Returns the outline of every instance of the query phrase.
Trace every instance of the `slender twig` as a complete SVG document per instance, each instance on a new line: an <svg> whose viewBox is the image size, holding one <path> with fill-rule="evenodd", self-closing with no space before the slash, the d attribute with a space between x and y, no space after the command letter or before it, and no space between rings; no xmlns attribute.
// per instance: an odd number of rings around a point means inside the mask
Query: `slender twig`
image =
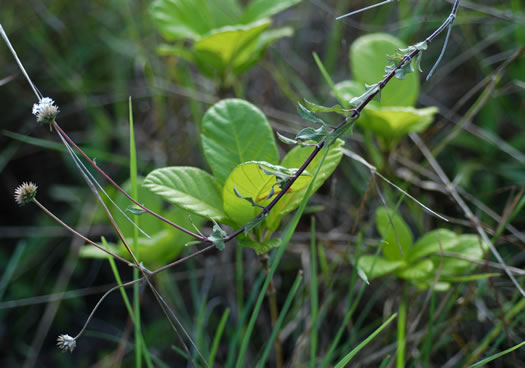
<svg viewBox="0 0 525 368"><path fill-rule="evenodd" d="M162 221L193 237L199 240L204 241L206 240L206 237L196 234L186 229L179 225L174 223L153 211L147 208L142 204L137 201L125 191L108 175L91 159L87 155L82 149L75 144L75 143L59 125L55 120L53 126L66 140L70 144L93 166L96 170L118 190L132 202L146 212L156 217Z"/></svg>
<svg viewBox="0 0 525 368"><path fill-rule="evenodd" d="M475 216L459 194L455 187L451 182L441 167L423 142L416 133L411 133L409 136L418 147L445 186L447 191L454 199L478 233L481 238L488 246L494 256L501 265L503 269L513 283L523 296L525 296L525 292L519 284L510 270L482 227L479 219Z"/></svg>
<svg viewBox="0 0 525 368"><path fill-rule="evenodd" d="M354 15L380 6L385 5L394 1L396 0L386 0L379 3L369 6L353 11L338 17L335 19L337 20Z"/></svg>
<svg viewBox="0 0 525 368"><path fill-rule="evenodd" d="M122 262L123 262L132 267L139 268L139 267L128 260L106 249L83 235L68 225L56 216L35 198L34 197L33 202L48 215L69 231L78 237L102 251L115 258Z"/></svg>

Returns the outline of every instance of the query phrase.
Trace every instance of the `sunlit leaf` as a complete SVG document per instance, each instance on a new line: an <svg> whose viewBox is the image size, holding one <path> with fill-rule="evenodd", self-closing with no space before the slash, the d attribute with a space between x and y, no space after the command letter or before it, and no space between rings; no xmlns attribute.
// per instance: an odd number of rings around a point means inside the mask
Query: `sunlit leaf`
<svg viewBox="0 0 525 368"><path fill-rule="evenodd" d="M208 110L203 118L201 139L205 158L209 164L218 182L222 185L236 166L247 161L258 160L276 164L280 161L273 132L265 116L257 107L246 101L237 99L226 99L215 104Z"/></svg>
<svg viewBox="0 0 525 368"><path fill-rule="evenodd" d="M144 182L144 186L170 203L177 205L200 216L212 218L222 222L227 221L227 217L222 208L221 188L210 174L200 169L191 167L167 167L153 170L146 178Z"/></svg>
<svg viewBox="0 0 525 368"><path fill-rule="evenodd" d="M280 189L274 187L277 182L276 177L272 175L266 175L260 168L261 162L251 161L237 166L232 172L226 181L223 191L224 209L227 215L232 219L240 226L246 224L261 212L261 208L254 207L245 200L238 197L233 190L233 186L245 197L251 197L255 203L261 206L265 206L270 203L269 194L273 190L275 195L279 193ZM304 188L311 180L310 176L301 175L284 196L279 203L292 194Z"/></svg>

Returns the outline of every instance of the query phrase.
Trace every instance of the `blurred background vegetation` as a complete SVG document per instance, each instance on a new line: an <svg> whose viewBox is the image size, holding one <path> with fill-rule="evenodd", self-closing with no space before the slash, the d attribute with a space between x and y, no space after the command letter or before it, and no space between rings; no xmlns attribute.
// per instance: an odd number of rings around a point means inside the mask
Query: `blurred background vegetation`
<svg viewBox="0 0 525 368"><path fill-rule="evenodd" d="M451 1L403 0L336 22L337 15L369 5L366 1L330 1L306 0L274 16L272 28L291 27L294 33L271 44L260 61L227 86L202 74L197 66L176 55L159 55L159 47L166 42L153 23L149 1L29 1L2 0L0 21L29 73L44 96L52 97L60 107L60 125L120 184L129 178L128 95L133 103L139 174L145 175L157 167L180 165L207 168L199 147L199 125L206 108L223 97L245 98L263 110L276 130L291 137L306 125L296 114L296 103L303 98L330 106L335 101L311 54L318 53L334 83L349 79L349 46L359 36L373 32L387 32L410 44L419 42L440 25L450 12ZM64 354L54 346L57 334L78 332L102 292L115 281L106 260L78 258L78 250L83 244L32 206L17 207L12 192L23 181L34 181L39 185L38 199L69 224L96 241L102 235L114 240L112 231L55 134L37 124L30 110L36 99L5 45L0 48L0 98L2 109L0 151L2 221L0 225L0 366L52 367L131 366L134 360L132 326L120 295L114 293L103 304L73 354ZM463 1L443 61L432 78L422 84L417 107L436 106L441 110L432 125L421 135L451 180L456 184L490 234L522 199L525 182L525 57L511 58L525 43L525 13L522 1L486 1L481 4ZM382 205L380 192L390 208L396 207L417 238L440 226L461 233L476 233L410 139L405 138L390 152L382 152L373 135L357 127L345 146L377 166L379 171L432 209L453 220L449 224L434 218L382 181L376 187L367 168L347 157L310 203L309 212L317 218L319 313L315 317L318 339L316 348L319 366L351 305L356 309L329 364L334 363L378 326L383 319L396 311L404 282L384 277L367 285L355 277L353 262L358 244L361 253L374 254L382 237L375 230L375 210ZM413 318L424 308L422 319L408 337L407 366L463 367L487 337L491 343L477 355L478 359L521 342L525 333L521 308L497 330L493 330L522 298L505 276L457 284L443 293L413 293L408 312ZM206 253L158 277L158 285L206 357L220 319L229 307L231 316L217 353L216 366L227 366L238 346L233 335L245 326L238 321L257 277L263 273L253 250L237 250L231 245L223 252ZM278 301L282 305L299 269L306 273L281 334L286 366L310 366L311 296L310 216L304 216L275 277ZM148 291L142 297L143 334L157 366L185 366L179 342ZM495 243L508 264L519 268L524 266L524 213L518 213L511 222L516 232L505 230ZM395 352L395 328L393 324L356 357L352 366L375 367ZM272 330L268 309L260 314L246 360L253 363ZM439 37L423 55L422 68L426 73L438 57L444 37ZM525 354L520 350L493 363L496 368L525 366ZM178 40L176 46L189 49L192 41ZM121 266L121 276L127 280L132 272ZM502 272L485 265L478 272ZM273 352L269 366L277 366Z"/></svg>

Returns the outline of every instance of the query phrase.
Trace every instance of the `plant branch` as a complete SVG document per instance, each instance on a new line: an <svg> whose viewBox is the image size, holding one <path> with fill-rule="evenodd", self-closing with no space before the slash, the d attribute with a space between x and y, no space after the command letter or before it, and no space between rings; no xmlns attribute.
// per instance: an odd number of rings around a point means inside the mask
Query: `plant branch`
<svg viewBox="0 0 525 368"><path fill-rule="evenodd" d="M404 56L397 66L393 69L377 84L379 88L375 92L370 94L359 106L352 110L352 114L341 121L336 127L332 129L332 132L336 132L346 127L348 122L354 123L359 118L362 111L381 91L395 75L397 71L402 68L422 51L417 48ZM282 197L286 193L326 144L326 136L317 144L311 154L290 179L282 190L252 221L267 215ZM444 21L442 25L422 42L429 44L432 41L448 27L454 20L459 6L460 0L456 0L452 10L448 18ZM244 232L247 226L245 225L224 239L225 243Z"/></svg>
<svg viewBox="0 0 525 368"><path fill-rule="evenodd" d="M169 220L160 215L153 211L147 208L142 204L137 201L125 191L108 175L91 159L87 155L81 148L77 146L74 142L58 124L55 120L53 126L85 159L107 180L118 190L132 202L146 212L166 223L191 236L199 240L204 241L206 240L206 237L196 234Z"/></svg>

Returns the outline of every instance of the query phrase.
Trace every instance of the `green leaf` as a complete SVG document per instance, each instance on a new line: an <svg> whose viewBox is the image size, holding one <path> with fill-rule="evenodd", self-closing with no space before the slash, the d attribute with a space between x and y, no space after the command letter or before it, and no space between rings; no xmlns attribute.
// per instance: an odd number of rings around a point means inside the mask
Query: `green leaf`
<svg viewBox="0 0 525 368"><path fill-rule="evenodd" d="M277 136L279 140L286 144L297 144L298 142L296 140L288 138L280 134L280 133L276 131Z"/></svg>
<svg viewBox="0 0 525 368"><path fill-rule="evenodd" d="M278 194L280 189L274 187L277 182L275 176L265 174L259 167L263 162L252 161L241 164L236 167L226 181L223 191L223 199L224 209L226 213L237 225L242 226L251 220L261 212L261 208L254 207L245 200L238 197L232 188L235 186L238 192L244 196L253 198L254 203L264 206L270 203L272 199L268 199L269 194L274 190L274 194ZM304 188L311 181L311 177L301 175L292 186L289 192L280 200L282 201L291 194Z"/></svg>
<svg viewBox="0 0 525 368"><path fill-rule="evenodd" d="M276 29L266 29L250 42L244 45L235 56L232 62L231 68L233 73L236 75L240 74L259 62L268 46L278 40L285 37L289 37L293 35L293 29L289 27L284 27Z"/></svg>
<svg viewBox="0 0 525 368"><path fill-rule="evenodd" d="M324 126L327 124L324 121L318 117L311 111L300 103L296 104L298 105L297 109L299 116L305 120L312 122L316 124L320 124Z"/></svg>
<svg viewBox="0 0 525 368"><path fill-rule="evenodd" d="M385 242L383 246L382 251L385 257L390 260L408 259L413 240L412 234L408 226L400 216L392 210L388 210L383 207L379 207L376 212L376 226L380 234L383 238ZM400 252L402 248L403 253Z"/></svg>
<svg viewBox="0 0 525 368"><path fill-rule="evenodd" d="M451 231L446 229L438 229L427 233L416 242L410 253L409 261L412 262L417 259L432 254L439 254L441 250L446 252L458 244L458 235Z"/></svg>
<svg viewBox="0 0 525 368"><path fill-rule="evenodd" d="M132 205L131 205L126 208L126 212L129 212L134 215L141 215L147 212L140 207L134 204Z"/></svg>
<svg viewBox="0 0 525 368"><path fill-rule="evenodd" d="M267 224L273 231L277 228L283 215L288 213L298 207L306 192L306 188L299 191L285 195L276 205L267 217ZM330 146L326 159L313 185L312 194L315 193L334 171L342 158L344 141L338 139L334 144ZM281 165L286 167L293 168L300 167L305 161L314 149L313 147L305 147L297 146L292 149L284 158ZM308 172L315 173L323 155L323 151L317 155L307 168Z"/></svg>
<svg viewBox="0 0 525 368"><path fill-rule="evenodd" d="M236 24L240 18L241 14L241 8L236 0L222 0L206 1L184 0L155 0L150 7L150 12L154 22L165 39L171 41L181 39L186 39L197 40L215 28Z"/></svg>
<svg viewBox="0 0 525 368"><path fill-rule="evenodd" d="M524 341L510 348L498 353L492 355L468 367L469 368L476 368L486 366L487 364L488 363L517 349L524 345L525 345L525 341Z"/></svg>
<svg viewBox="0 0 525 368"><path fill-rule="evenodd" d="M246 8L242 17L241 21L246 24L263 18L270 17L300 2L302 0L253 0Z"/></svg>
<svg viewBox="0 0 525 368"><path fill-rule="evenodd" d="M383 257L371 255L364 255L359 258L358 267L365 272L369 279L373 279L391 273L407 264L404 261L400 260L395 261L393 260L389 260Z"/></svg>
<svg viewBox="0 0 525 368"><path fill-rule="evenodd" d="M235 71L239 68L243 68L246 63L250 63L252 59L252 54L257 46L258 38L264 30L268 28L271 22L267 20L247 25L224 26L226 27L213 29L210 33L196 42L193 49L197 63L201 69L207 76L225 78L228 71Z"/></svg>
<svg viewBox="0 0 525 368"><path fill-rule="evenodd" d="M350 49L350 68L353 76L356 81L372 85L382 80L384 75L384 67L387 55L393 54L397 49L407 47L400 40L390 35L382 33L364 35L354 41ZM391 80L385 87L382 92L382 106L413 106L417 99L419 92L419 82L417 73L412 73L407 75L405 81L395 80Z"/></svg>
<svg viewBox="0 0 525 368"><path fill-rule="evenodd" d="M157 169L148 174L144 182L144 186L170 203L177 205L191 212L204 217L209 217L221 222L227 221L228 219L222 208L222 201L220 187L212 176L206 172L200 169L192 167L164 167L166 168Z"/></svg>
<svg viewBox="0 0 525 368"><path fill-rule="evenodd" d="M308 127L303 129L296 135L295 139L300 142L309 142L311 141L319 143L324 137L328 135L329 131L326 127L327 126L323 125L316 129L312 127Z"/></svg>
<svg viewBox="0 0 525 368"><path fill-rule="evenodd" d="M257 217L248 222L245 227L244 231L244 235L247 236L252 230L256 228L264 222L266 216L262 215L264 216Z"/></svg>
<svg viewBox="0 0 525 368"><path fill-rule="evenodd" d="M434 115L439 111L436 107L430 107L419 109L411 107L380 107L378 108L370 107L366 109L366 116L358 120L358 123L367 129L369 129L379 136L389 140L397 140L411 132L420 132L426 129L433 120Z"/></svg>
<svg viewBox="0 0 525 368"><path fill-rule="evenodd" d="M218 102L207 111L203 118L201 139L205 157L219 183L223 184L235 167L243 162L255 160L266 161L270 163L278 163L279 157L272 130L265 116L258 108L246 101L237 99L227 99Z"/></svg>
<svg viewBox="0 0 525 368"><path fill-rule="evenodd" d="M219 225L215 220L211 219L214 223L213 230L212 234L208 237L208 240L212 242L217 248L218 250L223 251L225 248L225 244L224 240L227 236L227 234Z"/></svg>
<svg viewBox="0 0 525 368"><path fill-rule="evenodd" d="M374 96L373 99L379 102L381 101L381 90L379 84L375 84L371 85L365 84L365 92L361 95L357 97L352 98L348 103L353 107L357 107L365 102L370 96Z"/></svg>
<svg viewBox="0 0 525 368"><path fill-rule="evenodd" d="M442 278L444 281L453 282L466 282L482 280L487 279L493 277L498 277L502 275L498 273L484 273L482 274L478 274L459 276L446 276Z"/></svg>
<svg viewBox="0 0 525 368"><path fill-rule="evenodd" d="M434 266L433 262L429 259L423 259L421 261L407 265L406 267L396 272L397 276L404 279L414 281L412 280L427 279L433 279L435 275L433 271L434 270Z"/></svg>
<svg viewBox="0 0 525 368"><path fill-rule="evenodd" d="M476 259L481 260L488 248L487 244L483 242L474 234L464 234L458 236L457 244L447 250L450 253L454 253ZM466 272L473 269L476 265L472 262L467 260L448 257L444 257L442 265L442 277L462 275ZM439 265L441 262L441 257L437 256L431 257L435 265Z"/></svg>
<svg viewBox="0 0 525 368"><path fill-rule="evenodd" d="M314 113L323 112L335 112L339 114L344 114L346 113L343 109L339 104L329 107L322 106L309 101L306 99L304 99L306 106L310 111Z"/></svg>
<svg viewBox="0 0 525 368"><path fill-rule="evenodd" d="M258 255L264 254L273 249L280 247L282 242L281 238L276 238L263 242L257 242L247 239L239 239L237 243L241 246L251 248L255 250Z"/></svg>
<svg viewBox="0 0 525 368"><path fill-rule="evenodd" d="M79 255L84 258L106 259L111 256L101 250L90 244L86 244L80 248ZM118 254L119 252L119 248L117 244L111 243L112 244L108 244L108 250L112 252Z"/></svg>
<svg viewBox="0 0 525 368"><path fill-rule="evenodd" d="M449 282L437 281L439 282L434 282L434 275L430 278L426 280L413 280L412 283L420 290L425 290L431 287L433 287L433 291L438 292L442 292L446 291L450 289L451 285Z"/></svg>
<svg viewBox="0 0 525 368"><path fill-rule="evenodd" d="M354 98L362 95L366 90L364 84L351 80L346 80L336 84L335 87L338 95L346 102L347 102ZM370 103L374 103L373 101Z"/></svg>

